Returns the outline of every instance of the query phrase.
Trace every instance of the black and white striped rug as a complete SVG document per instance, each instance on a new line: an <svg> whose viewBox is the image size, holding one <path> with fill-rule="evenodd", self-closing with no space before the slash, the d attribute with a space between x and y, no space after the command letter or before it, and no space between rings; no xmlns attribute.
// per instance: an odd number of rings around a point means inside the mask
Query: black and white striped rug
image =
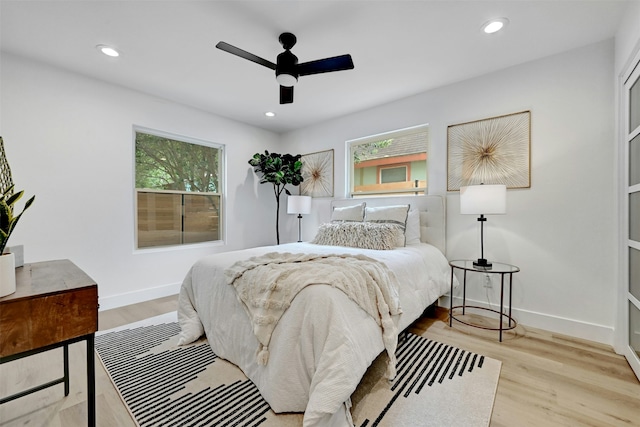
<svg viewBox="0 0 640 427"><path fill-rule="evenodd" d="M254 386L238 368L215 355L205 339L188 346L176 346L179 327L173 314L98 334L95 340L96 352L138 426L211 426L282 427L302 425L302 414L274 414ZM381 356L372 364L352 397L352 415L356 427L391 426L462 426L469 427L489 425L501 365L500 361L408 333L398 344L398 375L391 384L384 377L386 357Z"/></svg>

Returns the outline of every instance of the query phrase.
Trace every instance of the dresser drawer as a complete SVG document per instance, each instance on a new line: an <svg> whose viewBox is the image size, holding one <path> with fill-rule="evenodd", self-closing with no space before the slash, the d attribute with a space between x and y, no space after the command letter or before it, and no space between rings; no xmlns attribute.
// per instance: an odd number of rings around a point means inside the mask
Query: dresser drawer
<svg viewBox="0 0 640 427"><path fill-rule="evenodd" d="M0 356L7 356L57 343L89 334L97 331L98 323L97 312L98 300L97 285L88 287L35 298L23 299L2 305L0 312Z"/></svg>
<svg viewBox="0 0 640 427"><path fill-rule="evenodd" d="M0 298L0 357L10 356L95 333L98 328L98 287L95 281L69 260L55 260L29 264L16 269L16 292Z"/></svg>

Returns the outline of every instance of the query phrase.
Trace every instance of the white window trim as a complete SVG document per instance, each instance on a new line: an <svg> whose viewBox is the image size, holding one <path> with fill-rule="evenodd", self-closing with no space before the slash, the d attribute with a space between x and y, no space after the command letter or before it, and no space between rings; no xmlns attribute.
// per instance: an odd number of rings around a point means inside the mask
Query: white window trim
<svg viewBox="0 0 640 427"><path fill-rule="evenodd" d="M227 227L227 212L226 208L227 186L227 179L226 172L227 168L226 145L209 141L137 125L133 125L132 130L132 160L131 164L132 170L132 192L131 196L133 200L133 230L132 253L137 254L178 251L206 247L216 247L226 245ZM137 233L138 228L137 201L137 196L138 190L153 191L152 189L140 189L136 188L135 149L136 134L138 132L188 143L196 144L211 147L220 150L219 162L218 166L219 170L219 176L222 177L222 185L219 185L221 193L220 202L221 219L219 240L206 242L192 243L179 245L163 246L144 248L138 248L137 245L138 238Z"/></svg>
<svg viewBox="0 0 640 427"><path fill-rule="evenodd" d="M353 139L345 141L345 168L344 193L346 198L355 198L351 193L351 184L353 175L355 172L351 160L351 148L352 144L363 144L387 139L390 137L399 137L410 134L416 133L423 129L431 130L428 123L422 124L391 131L381 133ZM429 154L430 146L430 136L427 145L427 183L428 181L428 173L429 169L428 164L430 158ZM428 194L429 185L427 188L418 188L417 190L422 194ZM376 195L384 195L386 192L375 192ZM408 196L416 190L411 191L407 191ZM389 193L398 193L396 190ZM369 195L363 192L362 196Z"/></svg>

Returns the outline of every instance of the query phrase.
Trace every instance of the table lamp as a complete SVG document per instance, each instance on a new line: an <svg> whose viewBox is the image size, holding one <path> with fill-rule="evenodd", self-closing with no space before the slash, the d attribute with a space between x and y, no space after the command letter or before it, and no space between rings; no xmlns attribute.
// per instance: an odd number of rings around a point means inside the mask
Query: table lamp
<svg viewBox="0 0 640 427"><path fill-rule="evenodd" d="M287 214L298 214L298 242L301 242L301 224L302 214L309 214L311 211L311 196L305 196L289 195L287 201Z"/></svg>
<svg viewBox="0 0 640 427"><path fill-rule="evenodd" d="M477 267L491 268L492 264L484 258L483 243L483 223L487 220L484 215L489 214L506 214L506 186L501 184L489 185L481 184L479 185L473 185L460 188L460 210L461 214L471 214L480 215L479 219L481 226L481 256L478 260L473 262L473 265Z"/></svg>

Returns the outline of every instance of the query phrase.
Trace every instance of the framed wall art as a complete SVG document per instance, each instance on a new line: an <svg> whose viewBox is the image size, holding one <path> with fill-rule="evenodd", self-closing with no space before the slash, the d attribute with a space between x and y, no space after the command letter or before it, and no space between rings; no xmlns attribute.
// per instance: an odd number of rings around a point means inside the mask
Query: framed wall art
<svg viewBox="0 0 640 427"><path fill-rule="evenodd" d="M302 155L301 159L302 163L302 175L304 180L300 185L300 194L317 198L322 197L333 197L334 191L334 149Z"/></svg>
<svg viewBox="0 0 640 427"><path fill-rule="evenodd" d="M448 126L447 133L447 191L457 191L463 186L483 183L488 184L503 184L510 188L530 188L530 110L506 115Z"/></svg>

